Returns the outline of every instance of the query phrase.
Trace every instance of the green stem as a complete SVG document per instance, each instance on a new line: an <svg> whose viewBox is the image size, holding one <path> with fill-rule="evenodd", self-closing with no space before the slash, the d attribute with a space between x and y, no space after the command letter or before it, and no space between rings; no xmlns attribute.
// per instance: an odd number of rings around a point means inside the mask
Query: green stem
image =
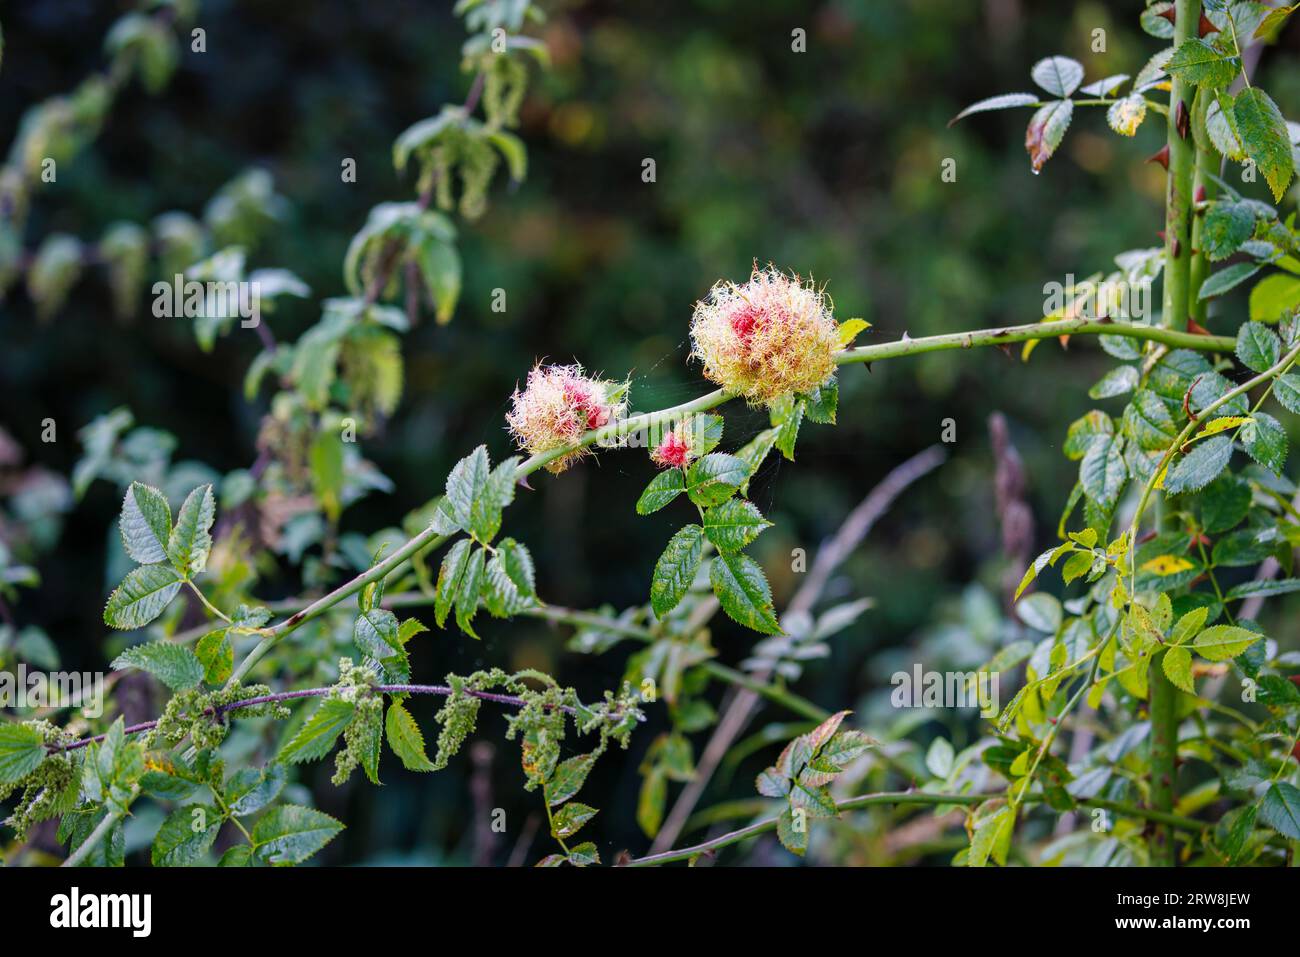
<svg viewBox="0 0 1300 957"><path fill-rule="evenodd" d="M1194 207L1190 241L1192 258L1189 269L1189 284L1188 293L1191 318L1204 328L1207 317L1208 300L1199 298L1199 289L1209 273L1209 261L1202 247L1203 243L1202 234L1206 215L1205 211L1194 208L1199 202L1213 199L1217 189L1214 179L1219 169L1218 154L1207 144L1197 143L1195 151L1195 164L1192 195ZM1205 120L1210 98L1205 92L1197 95L1194 110L1193 130L1205 130Z"/></svg>
<svg viewBox="0 0 1300 957"><path fill-rule="evenodd" d="M1107 334L1158 342L1175 347L1230 352L1235 348L1235 340L1230 337L1192 335L1155 327L1104 320L1068 319L1009 327L902 340L844 350L835 356L838 365L872 362L929 352L1006 344L1068 335ZM384 577L426 548L437 548L449 539L429 527L411 539L386 559L266 631L263 640L253 648L232 674L231 682L241 680L286 635L372 583ZM632 416L586 433L574 444L535 454L519 465L514 476L518 482L566 454L601 443L618 444L628 436L664 423L716 408L733 397L724 390L719 389L676 406Z"/></svg>
<svg viewBox="0 0 1300 957"><path fill-rule="evenodd" d="M856 797L837 803L837 811L844 812L877 805L913 805L922 806L955 805L973 806L981 803L994 795L964 794L939 794L923 792L891 792ZM653 866L686 860L704 853L715 851L776 829L778 817L773 817L690 847L631 860L624 865L635 867ZM1192 819L1165 812L1132 806L1119 802L1100 799L1089 799L1078 802L1084 806L1097 807L1139 818L1159 822L1170 827L1196 832L1203 830L1206 825Z"/></svg>
<svg viewBox="0 0 1300 957"><path fill-rule="evenodd" d="M1167 124L1169 155L1166 201L1166 252L1162 324L1174 331L1185 329L1192 314L1192 304L1195 300L1191 278L1193 186L1196 157L1191 132L1195 87L1177 76L1171 80L1170 107ZM1172 810L1176 797L1176 777L1178 689L1165 677L1161 652L1152 656L1149 668L1149 700L1152 725L1150 792L1153 808L1164 813ZM1197 35L1201 16L1201 0L1175 0L1174 48ZM1154 828L1150 844L1152 863L1158 866L1175 866L1176 854L1172 831L1162 824ZM1136 538L1129 538L1129 546L1136 556ZM1143 502L1150 495L1144 491Z"/></svg>
<svg viewBox="0 0 1300 957"><path fill-rule="evenodd" d="M80 865L107 835L124 814L123 810L109 810L105 816L86 838L60 866L67 867L74 867ZM135 794L134 790L130 798L133 799Z"/></svg>

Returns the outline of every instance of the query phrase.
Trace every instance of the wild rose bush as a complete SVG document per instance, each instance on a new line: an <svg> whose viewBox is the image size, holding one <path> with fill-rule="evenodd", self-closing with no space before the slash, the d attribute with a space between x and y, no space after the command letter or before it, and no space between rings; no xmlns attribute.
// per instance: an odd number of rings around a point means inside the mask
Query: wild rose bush
<svg viewBox="0 0 1300 957"><path fill-rule="evenodd" d="M125 820L142 801L165 809L149 853L158 866L214 862L236 866L306 862L345 825L301 800L297 766L333 757L336 786L359 773L376 785L385 748L410 772L434 772L456 759L486 708L501 709L520 752L520 785L537 796L555 845L540 865L609 863L580 831L599 812L585 783L597 760L619 761L652 709L664 709L670 728L645 748L637 825L671 845L682 827L666 816L670 784L697 781L693 735L732 744L707 694L710 682L731 684L800 718L742 811L800 855L829 820L877 806L962 812L966 837L953 863L1285 863L1300 838L1300 795L1295 786L1300 703L1285 635L1256 619L1264 599L1300 589L1290 570L1300 536L1282 415L1300 412L1297 238L1292 217L1232 186L1259 173L1279 203L1294 175L1293 138L1278 106L1244 76L1244 44L1276 33L1292 10L1249 3L1148 3L1140 24L1166 45L1133 80L1116 75L1084 85L1083 66L1061 55L1039 61L1030 76L1045 93L1006 93L960 114L1032 106L1025 147L1036 171L1058 150L1077 107L1106 107L1108 124L1124 137L1165 117L1168 197L1163 247L1124 252L1103 282L1164 282L1160 323L1063 310L1035 323L859 346L865 321L839 318L824 283L772 263L718 281L683 319L695 365L718 389L664 410L638 412L631 383L544 361L522 374L502 424L516 449L472 449L402 527L407 540L377 545L364 571L348 579L330 559L342 511L385 484L359 446L402 401L402 336L425 312L449 322L462 286L457 222L480 216L499 174L526 176L526 145L510 130L546 49L524 31L542 15L529 4L463 1L468 98L405 130L393 145L395 171L415 173L416 200L376 206L346 252L343 296L324 300L321 321L289 345L254 323L263 345L245 380L249 401L271 392L253 469L167 495L181 471L126 409L88 424L72 490L105 480L121 486L120 540L133 565L105 601L104 623L136 637L112 668L148 674L169 696L158 718L132 726L62 706L0 723L0 793L19 841L36 823L55 818L69 864L123 864ZM918 766L891 767L890 728L854 728L851 714L802 699L788 685L866 605L777 608L763 567L745 551L771 524L748 494L750 480L770 456L793 460L800 431L871 411L838 409L838 369L939 350L1019 343L1092 336L1118 364L1088 394L1100 404L1070 426L1063 451L1079 464L1078 484L1064 494L1058 541L1031 564L1020 585L1021 615L1038 637L1002 646L982 671L1022 679L981 740L958 752L940 737ZM116 306L131 312L150 269L199 281L260 282L265 300L311 294L287 269L247 271L245 244L278 222L282 201L265 175L248 174L222 190L202 223L179 211L145 225L121 223L92 247L57 233L24 254L26 218L46 155L68 162L91 144L123 83L166 84L194 9L178 1L126 14L109 36L110 68L71 95L32 107L1 179L0 287L22 279L40 313L56 314L87 266L107 268ZM646 603L623 611L559 609L540 596L530 548L506 534L506 515L541 470L555 475L590 455L645 455L649 481L634 510L665 529L660 556L645 556ZM438 629L472 642L484 621L524 616L572 626L575 653L606 654L631 641L623 681L593 699L539 671L486 668L433 685L413 683L411 659ZM752 656L735 669L718 661L707 628L718 612L757 636ZM302 596L260 601L254 569L273 555L300 565ZM769 426L737 446L714 410L733 399L765 412ZM204 350L243 325L201 296L195 341ZM741 839L729 833L687 848L619 858L626 865L691 860ZM1214 297L1260 274L1247 318L1210 314ZM35 577L5 549L0 597L16 603ZM40 640L6 641L5 661L40 659ZM1082 810L1094 825L1049 838L1060 815ZM1035 586L1059 571L1066 600ZM252 728L255 742L230 746L234 726ZM229 513L258 526L256 549ZM1083 752L1061 748L1066 729Z"/></svg>

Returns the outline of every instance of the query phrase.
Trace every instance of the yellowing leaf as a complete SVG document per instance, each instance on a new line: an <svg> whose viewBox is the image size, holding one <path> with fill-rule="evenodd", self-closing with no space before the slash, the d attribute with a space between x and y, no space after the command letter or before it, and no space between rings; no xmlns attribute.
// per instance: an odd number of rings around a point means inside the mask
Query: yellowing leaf
<svg viewBox="0 0 1300 957"><path fill-rule="evenodd" d="M861 318L850 318L839 325L839 346L848 347L860 333L871 327L871 323Z"/></svg>
<svg viewBox="0 0 1300 957"><path fill-rule="evenodd" d="M1140 570L1161 576L1173 575L1194 568L1194 563L1184 558L1171 555L1161 555L1142 564Z"/></svg>
<svg viewBox="0 0 1300 957"><path fill-rule="evenodd" d="M1251 420L1248 416L1223 416L1213 419L1194 437L1199 438L1216 434L1240 426Z"/></svg>

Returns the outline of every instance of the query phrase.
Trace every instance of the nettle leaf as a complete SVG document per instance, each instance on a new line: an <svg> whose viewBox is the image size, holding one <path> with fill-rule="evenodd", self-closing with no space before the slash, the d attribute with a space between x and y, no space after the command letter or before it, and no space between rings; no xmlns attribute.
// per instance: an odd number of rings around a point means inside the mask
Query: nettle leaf
<svg viewBox="0 0 1300 957"><path fill-rule="evenodd" d="M253 768L241 768L226 782L224 803L234 816L245 816L259 811L276 799L287 784L288 776L282 764L272 764L263 769Z"/></svg>
<svg viewBox="0 0 1300 957"><path fill-rule="evenodd" d="M127 649L112 662L111 667L115 670L138 668L151 674L173 690L179 691L195 687L204 678L205 668L196 655L187 647L165 641L159 641L133 646Z"/></svg>
<svg viewBox="0 0 1300 957"><path fill-rule="evenodd" d="M0 725L0 789L14 784L35 770L44 760L47 754L42 733L36 726L3 722Z"/></svg>
<svg viewBox="0 0 1300 957"><path fill-rule="evenodd" d="M758 632L776 635L783 634L775 613L770 587L760 567L744 553L724 553L712 562L710 572L711 584L724 612L735 621Z"/></svg>
<svg viewBox="0 0 1300 957"><path fill-rule="evenodd" d="M526 547L512 539L507 538L498 543L494 554L487 564L485 601L490 613L498 617L508 617L537 604L534 565L530 554Z"/></svg>
<svg viewBox="0 0 1300 957"><path fill-rule="evenodd" d="M188 866L200 863L214 843L223 821L221 814L213 807L203 804L181 806L172 811L163 822L153 842L151 853L151 862L155 867Z"/></svg>
<svg viewBox="0 0 1300 957"><path fill-rule="evenodd" d="M749 474L748 465L735 455L714 452L704 456L691 465L686 475L686 491L691 501L697 505L705 507L717 505L731 497Z"/></svg>
<svg viewBox="0 0 1300 957"><path fill-rule="evenodd" d="M1059 100L1041 107L1032 117L1026 132L1025 146L1030 157L1033 170L1038 172L1059 146L1070 124L1073 112L1074 104L1069 100Z"/></svg>
<svg viewBox="0 0 1300 957"><path fill-rule="evenodd" d="M167 556L176 570L184 577L200 574L205 568L212 545L211 529L215 516L215 503L212 486L208 484L195 489L186 498L177 515L176 524L171 530L167 546Z"/></svg>
<svg viewBox="0 0 1300 957"><path fill-rule="evenodd" d="M400 759L407 770L425 772L436 770L435 766L427 757L423 735L413 717L401 702L393 701L389 706L385 721L386 738L395 755Z"/></svg>
<svg viewBox="0 0 1300 957"><path fill-rule="evenodd" d="M553 774L546 784L546 799L552 808L569 801L582 788L595 761L591 754L577 756L566 760L557 765Z"/></svg>
<svg viewBox="0 0 1300 957"><path fill-rule="evenodd" d="M1106 507L1113 506L1116 502L1127 478L1127 469L1122 455L1123 441L1119 436L1101 435L1094 438L1082 460L1080 471L1080 481L1087 497Z"/></svg>
<svg viewBox="0 0 1300 957"><path fill-rule="evenodd" d="M163 561L167 558L167 547L171 529L171 516L169 502L160 490L139 482L133 482L126 492L119 521L122 540L129 557L142 564L150 564Z"/></svg>
<svg viewBox="0 0 1300 957"><path fill-rule="evenodd" d="M473 545L469 539L460 539L452 545L443 559L435 587L435 620L439 628L445 627L446 619L453 606L460 584L465 572Z"/></svg>
<svg viewBox="0 0 1300 957"><path fill-rule="evenodd" d="M1070 96L1080 85L1084 76L1084 68L1080 63L1070 58L1058 55L1044 58L1036 63L1031 70L1031 77L1036 84L1054 96L1064 98Z"/></svg>
<svg viewBox="0 0 1300 957"><path fill-rule="evenodd" d="M1286 122L1274 101L1259 87L1250 87L1236 95L1233 110L1237 131L1247 156L1254 160L1267 181L1275 201L1280 202L1294 173L1290 134Z"/></svg>
<svg viewBox="0 0 1300 957"><path fill-rule="evenodd" d="M103 617L106 625L123 630L132 630L143 627L159 616L175 596L183 584L176 572L168 566L152 564L137 567L128 574L110 596L106 604Z"/></svg>
<svg viewBox="0 0 1300 957"><path fill-rule="evenodd" d="M651 605L656 615L662 618L682 600L694 579L703 555L704 531L699 525L689 524L682 528L671 538L656 564L653 574L650 591Z"/></svg>
<svg viewBox="0 0 1300 957"><path fill-rule="evenodd" d="M1197 443L1169 472L1165 478L1164 489L1169 494L1199 490L1208 484L1223 471L1232 456L1233 442L1230 436L1219 435Z"/></svg>
<svg viewBox="0 0 1300 957"><path fill-rule="evenodd" d="M1236 355L1243 365L1255 372L1262 373L1277 363L1281 355L1281 341L1273 330L1259 322L1247 321L1240 327L1236 342Z"/></svg>
<svg viewBox="0 0 1300 957"><path fill-rule="evenodd" d="M476 639L479 637L471 626L478 609L485 577L485 553L482 548L473 549L466 562L464 572L459 581L455 596L455 617L458 627L466 634Z"/></svg>
<svg viewBox="0 0 1300 957"><path fill-rule="evenodd" d="M451 518L463 530L470 531L474 502L484 492L490 473L490 465L486 446L480 445L469 455L459 461L449 474L446 483L446 500Z"/></svg>
<svg viewBox="0 0 1300 957"><path fill-rule="evenodd" d="M552 835L560 839L565 839L577 833L585 823L592 819L599 812L596 808L577 802L572 802L565 805L554 815L552 831Z"/></svg>
<svg viewBox="0 0 1300 957"><path fill-rule="evenodd" d="M1201 236L1202 247L1210 261L1218 261L1226 258L1238 250L1242 244L1251 238L1255 228L1255 214L1247 204L1229 200L1221 200L1212 204L1205 214Z"/></svg>
<svg viewBox="0 0 1300 957"><path fill-rule="evenodd" d="M399 637L399 624L394 612L381 608L372 608L359 614L354 624L353 635L354 644L367 655L380 661L402 651L404 646Z"/></svg>
<svg viewBox="0 0 1300 957"><path fill-rule="evenodd" d="M1300 840L1300 790L1286 781L1274 781L1265 794L1259 810L1259 820L1288 838L1294 840Z"/></svg>
<svg viewBox="0 0 1300 957"><path fill-rule="evenodd" d="M1166 66L1166 70L1172 75L1189 83L1210 88L1224 87L1230 84L1242 67L1239 56L1226 56L1202 39L1190 38L1179 44Z"/></svg>
<svg viewBox="0 0 1300 957"><path fill-rule="evenodd" d="M275 865L293 865L305 861L322 848L342 830L344 825L329 815L311 808L293 805L282 805L273 808L258 820L252 831L254 856L261 861Z"/></svg>
<svg viewBox="0 0 1300 957"><path fill-rule="evenodd" d="M970 115L982 112L1029 106L1036 106L1040 101L1038 95L1029 93L1008 93L981 100L965 108L949 122L949 126ZM866 328L865 322L862 328Z"/></svg>
<svg viewBox="0 0 1300 957"><path fill-rule="evenodd" d="M747 500L731 499L705 511L703 519L704 533L720 552L739 551L752 542L765 528L773 524L767 521L757 507Z"/></svg>
<svg viewBox="0 0 1300 957"><path fill-rule="evenodd" d="M1192 695L1196 695L1191 669L1192 660L1190 651L1184 647L1172 647L1165 651L1162 660L1162 667L1165 675L1174 686Z"/></svg>
<svg viewBox="0 0 1300 957"><path fill-rule="evenodd" d="M1281 476L1288 451L1287 435L1281 424L1271 415L1261 412L1255 412L1249 421L1242 426L1240 436L1247 453L1260 464Z"/></svg>
<svg viewBox="0 0 1300 957"><path fill-rule="evenodd" d="M297 763L321 759L330 752L339 736L351 721L355 713L354 703L338 698L325 698L302 726L294 737L280 751L276 760Z"/></svg>
<svg viewBox="0 0 1300 957"><path fill-rule="evenodd" d="M204 634L195 645L195 654L204 669L203 681L214 685L223 683L232 675L234 662L233 645L229 637L227 629L223 628Z"/></svg>
<svg viewBox="0 0 1300 957"><path fill-rule="evenodd" d="M636 504L636 510L639 515L648 515L661 509L674 500L685 491L685 474L680 468L671 468L657 474L646 487Z"/></svg>
<svg viewBox="0 0 1300 957"><path fill-rule="evenodd" d="M1193 643L1198 654L1211 661L1224 661L1236 657L1257 641L1261 640L1264 636L1240 627L1228 625L1215 625L1199 633Z"/></svg>

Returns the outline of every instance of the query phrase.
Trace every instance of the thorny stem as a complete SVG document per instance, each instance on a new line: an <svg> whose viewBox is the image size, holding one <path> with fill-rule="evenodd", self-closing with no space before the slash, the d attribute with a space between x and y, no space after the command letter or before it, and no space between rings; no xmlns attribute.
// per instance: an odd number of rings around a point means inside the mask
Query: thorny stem
<svg viewBox="0 0 1300 957"><path fill-rule="evenodd" d="M1006 344L1068 335L1107 334L1158 342L1168 346L1213 351L1232 351L1236 341L1228 337L1193 335L1155 327L1104 320L1066 319L1001 328L925 337L847 349L835 355L837 365L866 363L928 352ZM384 560L263 632L264 636L235 669L226 687L243 678L282 638L370 584L380 580L425 549L445 543L450 536L440 534L431 526L414 536ZM709 410L733 397L720 388L688 402L656 412L644 413L585 433L574 445L536 454L519 465L514 476L517 482L565 454L601 442L613 442L655 424ZM157 722L146 722L127 731L142 731L153 727ZM431 690L436 686L408 686L429 688L424 693L447 694L450 690ZM306 696L303 692L280 693L292 697ZM95 738L75 743L81 747ZM89 852L90 839L83 846Z"/></svg>
<svg viewBox="0 0 1300 957"><path fill-rule="evenodd" d="M920 806L951 805L974 806L986 800L993 795L965 794L940 794L915 791L881 793L861 796L837 802L837 811L842 812L878 805L916 805ZM776 829L778 818L773 817L690 847L648 856L624 862L623 866L639 867L654 866L686 860L715 851ZM1081 805L1102 808L1131 816L1163 823L1171 827L1197 832L1203 830L1207 825L1196 820L1169 813L1131 806L1124 803L1095 798L1078 801Z"/></svg>
<svg viewBox="0 0 1300 957"><path fill-rule="evenodd" d="M1155 327L1103 320L1066 319L1003 328L917 338L844 350L836 355L837 365L867 363L928 352L1013 343L1068 335L1107 334L1158 342L1168 346L1231 352L1236 346L1232 337L1192 335ZM253 648L232 674L231 682L242 679L283 637L371 583L380 580L425 548L437 548L449 539L430 527L417 534L384 560L267 630L264 639ZM713 409L732 398L725 390L719 389L687 402L655 412L641 413L586 433L575 443L532 456L518 466L515 475L517 483L563 455L600 443L613 443L653 425Z"/></svg>

